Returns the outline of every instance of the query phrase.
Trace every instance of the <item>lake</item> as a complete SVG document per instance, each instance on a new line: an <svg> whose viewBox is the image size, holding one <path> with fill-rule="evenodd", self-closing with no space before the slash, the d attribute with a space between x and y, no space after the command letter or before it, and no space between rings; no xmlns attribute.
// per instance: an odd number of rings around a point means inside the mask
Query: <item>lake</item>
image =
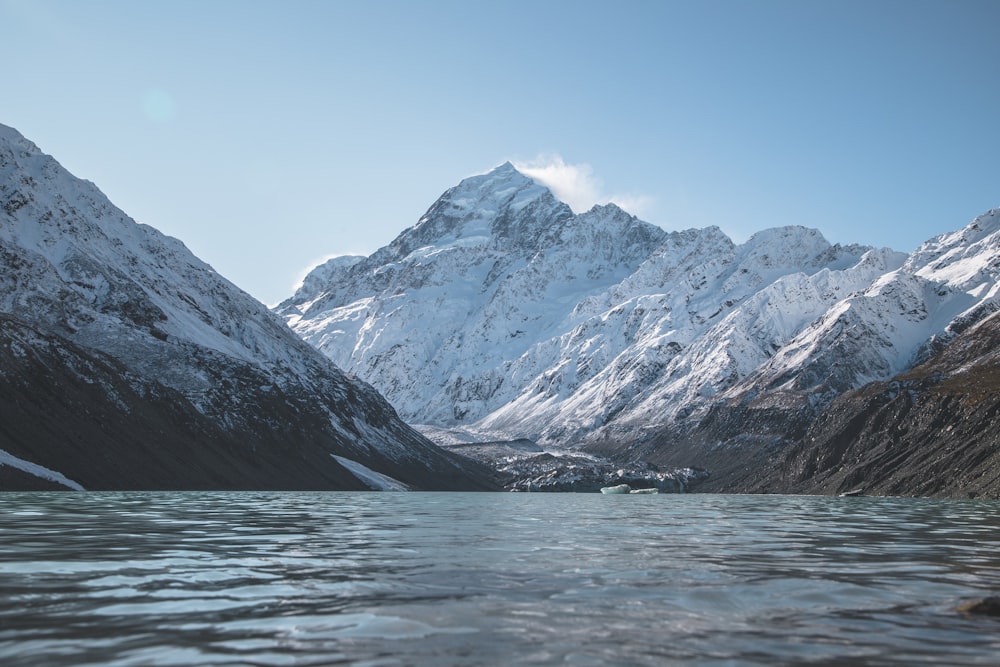
<svg viewBox="0 0 1000 667"><path fill-rule="evenodd" d="M0 493L0 665L11 666L152 665L831 665L996 664L1000 656L1000 619L956 612L962 602L1000 592L1000 502L779 496L444 493L121 493Z"/></svg>

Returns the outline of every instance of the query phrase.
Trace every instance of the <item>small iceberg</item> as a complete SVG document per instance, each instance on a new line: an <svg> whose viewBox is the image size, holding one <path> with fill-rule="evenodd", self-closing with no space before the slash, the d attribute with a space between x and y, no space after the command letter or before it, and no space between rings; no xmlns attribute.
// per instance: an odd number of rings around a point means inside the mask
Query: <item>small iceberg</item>
<svg viewBox="0 0 1000 667"><path fill-rule="evenodd" d="M630 494L658 494L660 489L653 487L655 488L646 488L630 490Z"/></svg>
<svg viewBox="0 0 1000 667"><path fill-rule="evenodd" d="M631 487L627 484L621 484L616 486L602 487L600 490L602 494L628 494L632 492Z"/></svg>

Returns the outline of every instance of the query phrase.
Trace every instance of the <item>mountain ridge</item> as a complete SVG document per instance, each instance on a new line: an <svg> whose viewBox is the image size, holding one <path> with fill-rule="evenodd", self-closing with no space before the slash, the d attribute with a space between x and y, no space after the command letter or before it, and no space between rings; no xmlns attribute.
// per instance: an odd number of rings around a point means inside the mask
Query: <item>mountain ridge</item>
<svg viewBox="0 0 1000 667"><path fill-rule="evenodd" d="M114 206L93 183L77 179L12 128L0 125L0 311L8 320L6 350L23 350L6 358L5 383L21 383L35 399L78 406L63 413L65 424L37 424L40 407L14 393L5 405L5 417L12 425L0 440L0 451L59 472L87 488L187 488L201 474L185 468L183 452L196 451L205 466L231 465L231 471L212 470L223 488L368 488L332 457L338 455L394 477L416 488L484 488L476 468L443 452L398 419L393 409L368 385L348 377L294 335L270 311L194 256L181 242L134 221ZM70 451L60 443L77 429L93 436L80 444L96 460L112 455L130 462L116 482L78 456L74 470L61 469ZM162 476L131 453L142 450L140 430L130 416L144 414L164 432L148 438L161 446L171 471ZM50 367L50 387L36 387L31 378ZM96 394L86 386L87 372L103 378ZM83 384L69 381L74 367L83 368ZM100 424L89 424L90 410L106 415ZM178 409L145 397L169 396ZM205 435L205 451L197 450L198 433Z"/></svg>

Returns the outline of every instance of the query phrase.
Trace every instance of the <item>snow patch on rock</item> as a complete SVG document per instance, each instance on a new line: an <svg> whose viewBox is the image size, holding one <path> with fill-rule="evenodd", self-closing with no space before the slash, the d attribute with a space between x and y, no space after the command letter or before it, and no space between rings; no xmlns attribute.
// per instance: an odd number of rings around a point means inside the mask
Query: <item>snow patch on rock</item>
<svg viewBox="0 0 1000 667"><path fill-rule="evenodd" d="M52 482L73 490L80 491L85 491L84 487L60 473L45 467L17 457L3 450L0 450L0 466L8 466L22 471L40 479Z"/></svg>

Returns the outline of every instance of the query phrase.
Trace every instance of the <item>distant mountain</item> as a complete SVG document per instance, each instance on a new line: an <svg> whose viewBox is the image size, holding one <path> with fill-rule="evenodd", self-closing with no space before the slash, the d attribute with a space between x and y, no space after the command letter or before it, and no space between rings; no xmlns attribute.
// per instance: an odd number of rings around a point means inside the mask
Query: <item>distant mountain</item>
<svg viewBox="0 0 1000 667"><path fill-rule="evenodd" d="M506 163L487 174L471 177L444 193L419 221L370 257L337 258L313 270L296 294L275 309L305 340L385 394L405 419L440 438L449 429L457 440L529 439L548 447L586 448L625 459L713 469L715 483L751 459L773 460L776 452L797 440L822 410L845 392L902 373L944 347L959 329L983 318L996 307L998 260L996 211L981 217L961 231L932 240L911 255L857 245L830 245L817 230L794 226L765 230L737 245L716 227L667 232L608 204L577 215L545 189Z"/></svg>
<svg viewBox="0 0 1000 667"><path fill-rule="evenodd" d="M14 130L0 125L0 415L0 489L50 487L59 488L368 489L384 474L411 488L460 489L489 487L478 467L441 450L400 421L393 409L368 385L347 376L293 334L263 306L192 255L181 242L135 222L111 204L93 184L76 178Z"/></svg>

